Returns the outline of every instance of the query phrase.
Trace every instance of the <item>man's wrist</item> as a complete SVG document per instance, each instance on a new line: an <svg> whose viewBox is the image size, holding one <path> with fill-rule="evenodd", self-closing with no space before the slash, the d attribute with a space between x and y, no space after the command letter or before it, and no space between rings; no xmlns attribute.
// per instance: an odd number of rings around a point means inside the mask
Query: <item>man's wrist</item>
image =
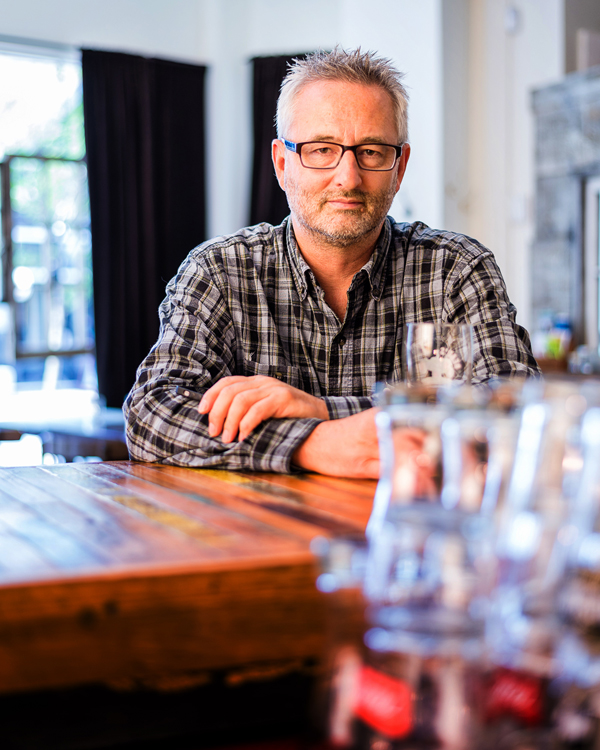
<svg viewBox="0 0 600 750"><path fill-rule="evenodd" d="M325 396L322 399L326 405L330 419L341 419L360 412L372 407L373 403L371 398L363 396Z"/></svg>
<svg viewBox="0 0 600 750"><path fill-rule="evenodd" d="M377 478L379 474L379 451L375 421L375 409L369 409L360 413L344 418L319 423L307 438L294 451L291 458L291 463L302 469L335 476L343 476L361 478Z"/></svg>
<svg viewBox="0 0 600 750"><path fill-rule="evenodd" d="M304 470L315 471L319 470L315 462L315 455L318 454L318 446L323 428L327 423L321 421L308 436L304 442L297 448L292 455L291 462L293 466Z"/></svg>
<svg viewBox="0 0 600 750"><path fill-rule="evenodd" d="M328 421L332 418L330 414L328 406L326 400L322 398L318 398L319 405L318 406L318 418L324 421Z"/></svg>

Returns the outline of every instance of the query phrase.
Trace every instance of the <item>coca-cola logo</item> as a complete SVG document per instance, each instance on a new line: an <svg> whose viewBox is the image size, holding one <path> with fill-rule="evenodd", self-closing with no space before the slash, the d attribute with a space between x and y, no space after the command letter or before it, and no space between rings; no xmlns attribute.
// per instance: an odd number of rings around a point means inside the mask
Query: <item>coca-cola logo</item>
<svg viewBox="0 0 600 750"><path fill-rule="evenodd" d="M500 669L495 672L488 687L486 706L486 716L490 720L505 716L512 716L521 720L528 724L538 724L542 719L543 708L541 679L535 677L521 674L508 670Z"/></svg>
<svg viewBox="0 0 600 750"><path fill-rule="evenodd" d="M355 715L368 725L391 739L396 739L407 735L412 727L412 692L409 686L402 681L377 671L365 665L360 672L355 710Z"/></svg>

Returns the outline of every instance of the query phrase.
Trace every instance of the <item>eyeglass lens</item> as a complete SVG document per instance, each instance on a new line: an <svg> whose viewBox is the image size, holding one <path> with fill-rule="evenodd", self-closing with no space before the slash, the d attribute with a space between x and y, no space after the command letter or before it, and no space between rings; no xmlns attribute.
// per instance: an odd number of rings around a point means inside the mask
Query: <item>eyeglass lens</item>
<svg viewBox="0 0 600 750"><path fill-rule="evenodd" d="M336 167L340 162L343 152L342 146L337 144L320 142L303 143L300 156L302 163L305 167L326 169ZM388 170L392 168L396 160L396 149L391 146L380 144L362 144L353 149L359 166L364 169L371 170Z"/></svg>

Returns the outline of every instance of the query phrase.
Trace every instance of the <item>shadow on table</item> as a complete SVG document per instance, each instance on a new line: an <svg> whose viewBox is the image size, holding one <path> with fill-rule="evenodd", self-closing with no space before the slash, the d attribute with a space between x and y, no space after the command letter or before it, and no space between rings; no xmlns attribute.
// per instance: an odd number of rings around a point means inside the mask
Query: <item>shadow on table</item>
<svg viewBox="0 0 600 750"><path fill-rule="evenodd" d="M208 685L167 693L154 690L117 691L102 685L65 690L45 691L0 696L0 713L2 717L2 750L82 750L86 748L126 750L198 750L218 747L229 750L301 750L318 746L311 725L311 709L316 678L309 672L295 672L264 681L251 681L236 685L228 684L227 673L216 673Z"/></svg>

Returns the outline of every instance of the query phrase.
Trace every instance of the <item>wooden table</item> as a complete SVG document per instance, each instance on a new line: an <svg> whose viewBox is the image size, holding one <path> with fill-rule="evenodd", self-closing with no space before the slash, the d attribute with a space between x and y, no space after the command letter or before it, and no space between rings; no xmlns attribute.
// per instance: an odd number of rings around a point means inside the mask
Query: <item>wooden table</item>
<svg viewBox="0 0 600 750"><path fill-rule="evenodd" d="M0 469L0 693L69 687L89 683L105 683L117 688L148 686L169 689L206 682L212 670L225 670L232 682L275 675L295 664L321 658L324 646L324 601L315 586L316 562L308 546L314 536L364 531L371 507L376 482L338 479L307 474L294 476L199 470L125 461Z"/></svg>

